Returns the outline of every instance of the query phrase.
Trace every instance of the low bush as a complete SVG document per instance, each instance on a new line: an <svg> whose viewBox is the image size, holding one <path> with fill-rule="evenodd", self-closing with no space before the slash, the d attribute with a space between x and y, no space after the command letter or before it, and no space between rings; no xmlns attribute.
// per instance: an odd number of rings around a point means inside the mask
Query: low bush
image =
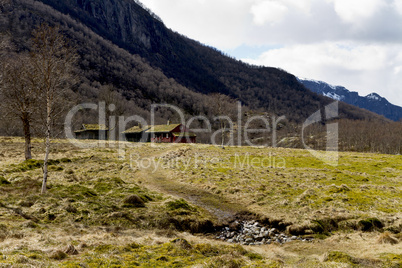
<svg viewBox="0 0 402 268"><path fill-rule="evenodd" d="M141 207L145 207L145 204L143 200L137 195L131 195L127 197L123 200L123 207L133 207L137 208Z"/></svg>
<svg viewBox="0 0 402 268"><path fill-rule="evenodd" d="M2 176L0 176L0 185L7 185L12 184Z"/></svg>
<svg viewBox="0 0 402 268"><path fill-rule="evenodd" d="M367 218L369 219L361 220L358 222L358 226L359 230L366 232L368 232L378 230L383 228L384 226L382 222L378 219L376 218Z"/></svg>

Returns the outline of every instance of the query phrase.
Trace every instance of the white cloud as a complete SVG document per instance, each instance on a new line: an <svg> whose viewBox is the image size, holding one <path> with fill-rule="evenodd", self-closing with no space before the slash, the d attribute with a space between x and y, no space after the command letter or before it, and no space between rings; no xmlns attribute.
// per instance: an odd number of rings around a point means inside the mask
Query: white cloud
<svg viewBox="0 0 402 268"><path fill-rule="evenodd" d="M284 3L286 3L286 5L293 8L293 7L298 9L303 12L307 14L309 13L312 5L312 2L315 0L300 0L296 1L292 0L283 0Z"/></svg>
<svg viewBox="0 0 402 268"><path fill-rule="evenodd" d="M402 71L402 66L397 66L395 67L394 68L394 73L395 75L399 75Z"/></svg>
<svg viewBox="0 0 402 268"><path fill-rule="evenodd" d="M244 39L244 34L249 24L251 24L251 16L248 12L251 0L236 1L238 0L182 0L142 0L143 3L159 16L160 16L166 25L170 28L193 39L195 39L203 43L217 47L221 49L235 48L242 43Z"/></svg>
<svg viewBox="0 0 402 268"><path fill-rule="evenodd" d="M301 76L316 75L325 75L329 69L342 69L354 73L368 71L377 71L387 67L390 59L395 58L396 55L394 50L390 51L383 47L375 45L358 45L347 43L339 43L326 42L317 44L296 45L288 46L282 48L270 50L264 53L257 59L244 59L245 61L259 65L264 65L268 66L279 67Z"/></svg>
<svg viewBox="0 0 402 268"><path fill-rule="evenodd" d="M392 45L386 46L367 44L322 42L318 44L294 45L268 51L264 53L257 59L242 59L245 61L253 64L277 67L281 68L297 76L321 80L332 84L345 86L350 90L360 92L363 96L373 92L377 92L388 98L391 103L402 105L402 100L400 97L400 86L402 83L402 76L396 72L401 70L402 63L402 59L401 55L402 45Z"/></svg>
<svg viewBox="0 0 402 268"><path fill-rule="evenodd" d="M402 0L394 0L394 6L396 9L398 13L402 15Z"/></svg>
<svg viewBox="0 0 402 268"><path fill-rule="evenodd" d="M167 26L189 37L224 50L233 49L243 44L254 46L263 46L277 44L302 43L322 42L323 40L332 41L357 40L370 41L376 41L380 38L392 42L402 42L402 0L377 0L255 0L142 0L142 2L162 18ZM401 15L397 11L396 6L401 6Z"/></svg>
<svg viewBox="0 0 402 268"><path fill-rule="evenodd" d="M362 19L368 18L372 16L380 9L385 6L384 0L329 0L334 2L334 8L336 12L340 17L340 18L346 22L358 22Z"/></svg>
<svg viewBox="0 0 402 268"><path fill-rule="evenodd" d="M250 9L250 11L253 16L253 20L256 25L263 25L268 22L272 24L273 23L277 22L283 19L286 14L288 13L288 9L286 5L285 5L279 1L269 0L266 1L258 2L252 5Z"/></svg>

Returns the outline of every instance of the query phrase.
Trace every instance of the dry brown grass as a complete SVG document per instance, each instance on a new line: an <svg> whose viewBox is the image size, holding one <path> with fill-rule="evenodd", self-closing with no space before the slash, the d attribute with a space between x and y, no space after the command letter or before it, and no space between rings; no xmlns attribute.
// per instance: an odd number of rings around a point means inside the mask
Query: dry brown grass
<svg viewBox="0 0 402 268"><path fill-rule="evenodd" d="M378 243L383 244L389 244L394 245L399 243L399 240L395 237L389 232L383 232L378 238Z"/></svg>
<svg viewBox="0 0 402 268"><path fill-rule="evenodd" d="M360 267L375 267L380 263L385 267L391 267L401 259L401 243L393 243L401 240L400 225L401 211L395 211L401 201L394 197L401 188L401 170L396 167L367 169L366 174L354 169L363 169L358 162L389 161L385 156L343 153L341 157L355 161L348 168L346 161L342 170L331 170L318 165L313 167L304 162L298 167L263 169L219 168L216 161L230 163L234 153L244 154L249 151L254 155L265 155L269 152L291 160L293 156L308 157L303 150L253 148L229 148L223 150L205 145L159 145L155 147L144 144L126 151L128 157L133 152L142 158L189 159L198 154L211 161L202 159L199 166L186 169L182 166L160 167L156 170L130 166L129 157L119 160L117 148L78 149L65 141L55 141L52 159L68 158L73 161L57 164L49 175L50 194L45 197L39 196L41 175L41 168L18 172L9 172L13 165L19 165L23 160L23 140L19 138L0 138L0 173L12 186L0 185L2 192L0 201L10 208L0 207L0 266L3 261L39 267L57 263L80 261L89 256L95 256L97 248L112 244L112 249L103 254L112 258L114 251L119 252L130 244L143 246L145 251L156 252L163 262L170 259L161 252L174 246L186 251L170 241L179 238L186 240L191 246L204 245L223 249L230 244L214 240L213 236L197 235L166 226L166 228L156 227L155 222L169 221L165 213L169 202L183 197L191 207L196 207L199 214L191 215L191 210L180 209L171 213L174 217L201 216L214 222L221 222L244 209L279 222L291 222L293 228L302 230L310 228L312 220L329 218L338 220L338 227L324 236L309 243L296 241L282 245L244 246L246 252L259 254L250 256L239 254L237 249L226 251L218 256L206 257L193 267L239 267L243 265L258 267L348 267L351 263L344 263L342 258L324 262L324 256L338 256L334 252L341 252L340 256L353 261ZM390 211L347 205L354 197L354 193L363 195L378 191L378 205L390 204ZM365 232L357 231L360 220L378 217L391 232ZM43 157L40 140L35 140L33 153L36 160ZM76 196L65 190L77 185L89 188ZM61 256L71 245L78 251L78 255ZM38 221L28 220L13 210L18 208L26 215L36 217ZM112 178L117 178L125 183L105 184ZM129 185L138 188L135 192L127 191ZM105 214L97 215L104 207L108 207ZM137 208L138 198L146 202ZM56 220L48 220L52 213L56 216ZM151 197L151 201L142 199L146 196ZM258 259L259 255L263 257L264 264ZM124 215L128 215L133 222L128 221ZM91 197L92 192L97 194L96 198ZM391 157L392 161L402 159ZM319 223L325 225L331 221ZM102 220L109 224L102 225Z"/></svg>

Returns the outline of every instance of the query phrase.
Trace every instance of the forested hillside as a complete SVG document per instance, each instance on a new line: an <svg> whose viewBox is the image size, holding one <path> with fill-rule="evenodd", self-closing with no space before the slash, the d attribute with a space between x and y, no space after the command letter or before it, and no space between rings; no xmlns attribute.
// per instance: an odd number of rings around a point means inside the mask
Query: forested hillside
<svg viewBox="0 0 402 268"><path fill-rule="evenodd" d="M80 103L88 101L102 101L109 91L115 93L112 101L118 106L117 113L127 115L139 115L149 120L150 104L155 103L169 103L180 107L189 114L208 114L208 105L212 102L212 97L189 90L172 79L167 78L160 70L153 68L143 59L137 55L131 54L92 32L89 28L41 3L27 0L29 1L14 1L4 8L1 31L11 37L13 45L19 53L29 50L29 40L33 28L43 22L61 26L62 33L67 36L71 45L75 47L80 57L76 71L78 80L73 89L73 93L65 104L71 108L74 103ZM161 114L159 119L164 121L172 115L169 114ZM14 132L14 128L10 129L7 124L4 131ZM96 115L92 115L94 121ZM92 119L86 117L87 121Z"/></svg>

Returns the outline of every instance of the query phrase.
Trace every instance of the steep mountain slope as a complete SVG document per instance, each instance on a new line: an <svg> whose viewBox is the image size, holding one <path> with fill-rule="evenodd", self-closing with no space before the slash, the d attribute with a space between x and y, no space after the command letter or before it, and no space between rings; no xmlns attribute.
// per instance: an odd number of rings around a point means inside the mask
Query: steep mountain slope
<svg viewBox="0 0 402 268"><path fill-rule="evenodd" d="M392 104L386 99L375 93L372 93L366 96L361 96L356 92L350 91L344 87L340 86L333 86L321 81L310 80L306 79L299 79L300 82L306 87L312 91L321 95L329 97L336 100L342 101L355 106L360 107L384 116L389 119L396 121L402 120L402 107L397 106Z"/></svg>
<svg viewBox="0 0 402 268"><path fill-rule="evenodd" d="M87 26L99 35L133 54L137 54L148 61L152 67L159 69L169 78L173 78L182 85L193 91L205 94L219 92L240 100L246 105L253 109L263 109L279 115L286 115L288 119L299 122L306 118L324 105L328 104L332 100L318 96L299 84L295 76L274 68L257 68L228 57L216 50L189 39L166 28L162 22L134 1L128 0L42 0L40 1L51 6ZM373 116L357 109L342 105L341 114L346 117L351 117L355 119L362 119Z"/></svg>
<svg viewBox="0 0 402 268"><path fill-rule="evenodd" d="M194 114L208 114L213 97L189 90L172 79L167 78L161 71L150 66L147 61L120 48L96 34L84 25L42 3L30 0L12 1L3 8L3 12L0 17L0 36L9 35L17 52L23 52L29 50L29 40L33 29L41 23L45 22L51 25L59 25L62 32L69 40L70 44L76 48L80 57L77 65L78 80L73 90L75 94L71 94L71 102L64 102L68 111L75 103L104 101L101 95L103 91L110 89L119 95L114 97L114 104L118 105L119 115L123 114L127 116L138 115L149 121L151 103L169 103L179 107L189 115ZM19 123L17 118L16 122L5 120L0 123L0 134L5 135L18 135ZM169 118L175 121L174 115L165 111L157 112L156 118L158 123L165 122ZM87 122L94 122L98 121L96 113L92 114L88 112L81 118L77 118L78 126L81 119Z"/></svg>

